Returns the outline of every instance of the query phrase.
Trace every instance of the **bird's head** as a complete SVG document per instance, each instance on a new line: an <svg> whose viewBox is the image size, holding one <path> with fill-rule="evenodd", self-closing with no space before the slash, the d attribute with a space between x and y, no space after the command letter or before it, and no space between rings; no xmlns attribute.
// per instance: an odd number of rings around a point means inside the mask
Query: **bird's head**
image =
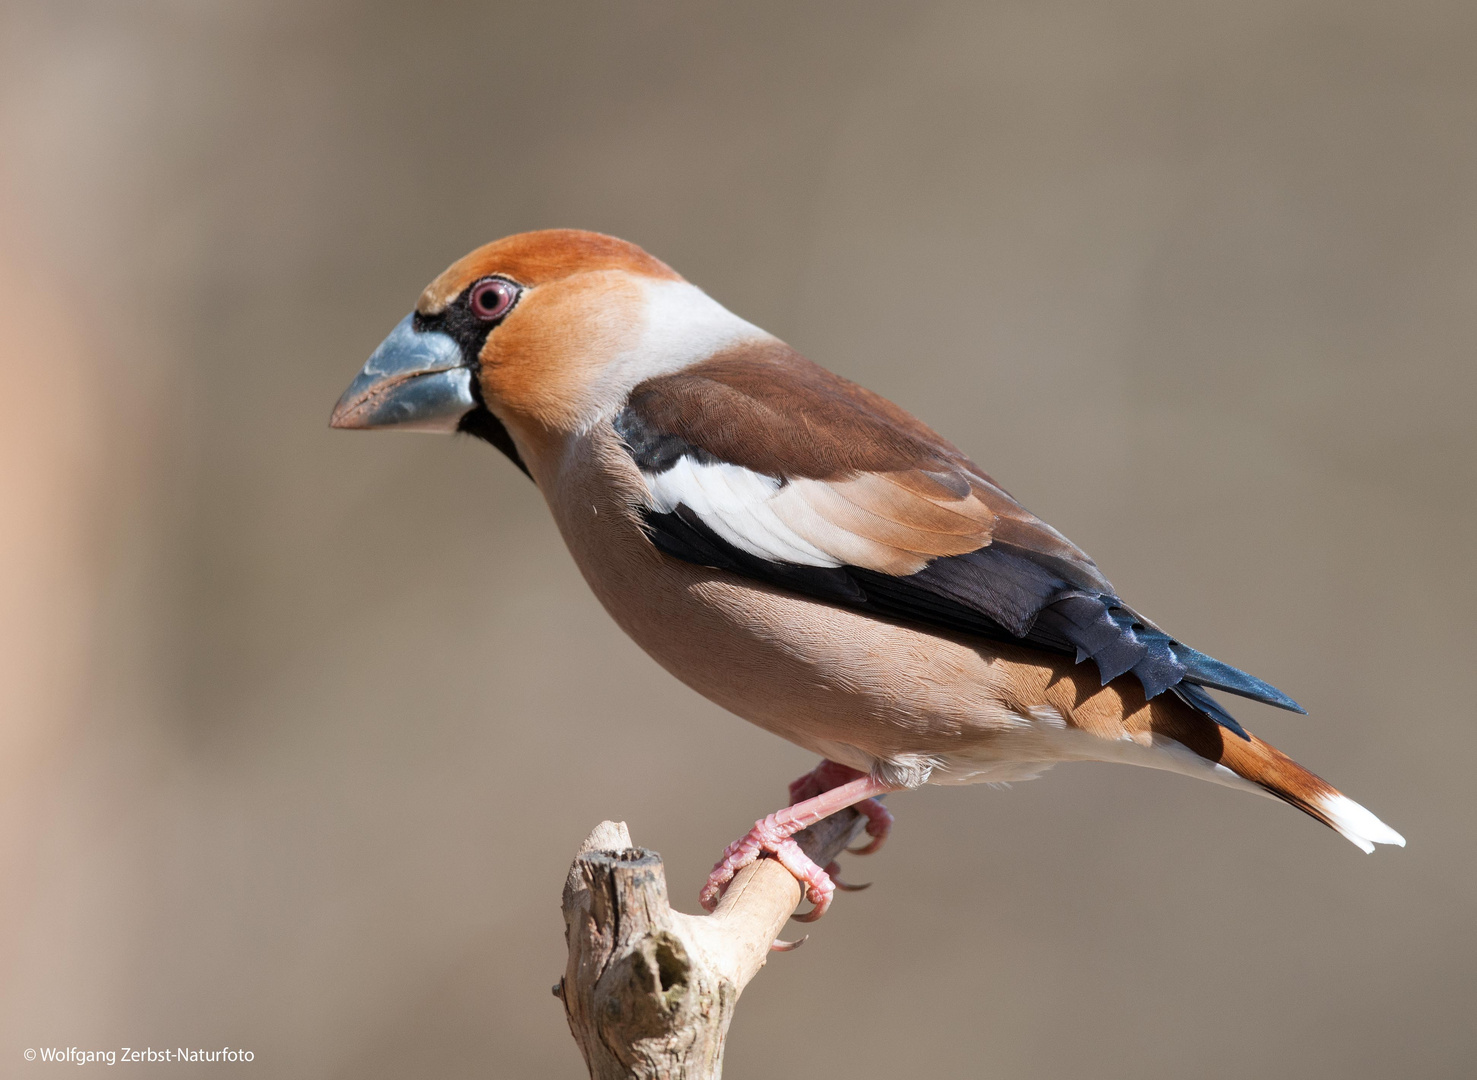
<svg viewBox="0 0 1477 1080"><path fill-rule="evenodd" d="M548 230L514 235L478 248L452 265L425 289L415 307L378 347L335 407L330 423L335 428L372 428L471 433L495 444L520 465L551 452L569 436L587 429L618 407L632 387L646 377L678 369L762 332L732 314L640 247L609 236L576 230Z"/></svg>

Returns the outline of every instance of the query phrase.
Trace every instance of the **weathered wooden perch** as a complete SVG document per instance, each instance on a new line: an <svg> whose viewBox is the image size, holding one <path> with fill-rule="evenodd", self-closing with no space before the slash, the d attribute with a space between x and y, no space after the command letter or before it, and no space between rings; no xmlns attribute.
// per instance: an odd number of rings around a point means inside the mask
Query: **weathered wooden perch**
<svg viewBox="0 0 1477 1080"><path fill-rule="evenodd" d="M585 840L570 870L562 898L569 954L565 975L553 991L563 1002L570 1028L586 1059L592 1080L715 1080L720 1077L725 1039L739 995L768 959L771 945L802 899L799 883L775 861L766 857L739 872L711 916L694 916L671 910L660 855L633 846L625 824L604 821ZM796 835L797 843L818 865L830 864L850 842L865 819L849 808Z"/></svg>

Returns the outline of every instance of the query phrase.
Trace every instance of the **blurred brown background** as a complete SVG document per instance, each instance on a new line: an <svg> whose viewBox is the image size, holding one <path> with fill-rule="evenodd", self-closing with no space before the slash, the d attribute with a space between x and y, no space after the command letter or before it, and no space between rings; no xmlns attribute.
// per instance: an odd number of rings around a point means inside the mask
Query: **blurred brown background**
<svg viewBox="0 0 1477 1080"><path fill-rule="evenodd" d="M1291 809L1178 777L1113 766L1065 766L1016 790L934 789L895 798L900 825L884 853L844 869L877 887L839 902L802 953L777 958L748 991L731 1036L730 1077L804 1071L856 1077L1458 1077L1477 1073L1477 801L1473 792L1477 632L1477 8L1470 3L1220 2L828 4L12 1L0 8L0 634L0 1073L23 1077L64 1068L22 1062L25 1047L245 1046L253 1065L168 1068L171 1077L576 1077L584 1072L550 988L564 963L557 895L574 846L601 817L619 817L666 858L674 897L689 910L711 861L811 760L687 692L621 636L584 588L531 484L473 440L330 432L327 411L369 352L442 267L475 245L518 229L579 225L637 240L736 311L927 418L1097 559L1127 598L1197 646L1270 679L1310 707L1307 719L1240 703L1245 721L1404 831L1411 847L1368 857Z"/></svg>

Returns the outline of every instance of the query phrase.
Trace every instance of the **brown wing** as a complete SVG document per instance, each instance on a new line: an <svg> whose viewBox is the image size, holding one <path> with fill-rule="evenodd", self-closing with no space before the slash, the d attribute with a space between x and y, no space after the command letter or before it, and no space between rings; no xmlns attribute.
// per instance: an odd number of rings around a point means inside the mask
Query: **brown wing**
<svg viewBox="0 0 1477 1080"><path fill-rule="evenodd" d="M1125 605L1087 554L1029 512L956 448L896 405L818 366L778 342L768 342L726 352L680 372L650 379L636 387L614 422L652 493L643 515L653 542L668 554L890 618L1030 645L1095 661L1104 683L1132 670L1150 697L1170 688L1205 714L1240 733L1240 727L1200 686L1213 686L1297 710L1281 691L1174 641Z"/></svg>
<svg viewBox="0 0 1477 1080"><path fill-rule="evenodd" d="M680 444L712 459L785 481L791 488L774 501L785 522L814 535L819 548L833 544L861 554L866 561L841 560L881 571L919 570L931 557L962 554L1001 541L1049 560L1084 587L1111 593L1110 585L1086 553L1021 506L964 453L892 402L811 362L780 342L769 342L731 350L681 372L648 380L632 391L625 414L628 426L665 439L670 453ZM671 457L657 463L649 458L643 468L671 463Z"/></svg>

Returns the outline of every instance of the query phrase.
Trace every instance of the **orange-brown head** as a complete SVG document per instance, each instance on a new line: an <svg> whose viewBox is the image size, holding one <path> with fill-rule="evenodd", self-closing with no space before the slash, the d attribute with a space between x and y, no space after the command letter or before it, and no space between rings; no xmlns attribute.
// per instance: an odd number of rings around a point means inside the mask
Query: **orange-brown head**
<svg viewBox="0 0 1477 1080"><path fill-rule="evenodd" d="M636 245L597 233L562 229L517 234L483 246L454 263L424 290L416 307L379 347L336 406L330 424L345 428L397 427L410 430L469 431L495 443L517 461L554 440L588 427L610 411L642 377L678 369L736 341L762 335Z"/></svg>

